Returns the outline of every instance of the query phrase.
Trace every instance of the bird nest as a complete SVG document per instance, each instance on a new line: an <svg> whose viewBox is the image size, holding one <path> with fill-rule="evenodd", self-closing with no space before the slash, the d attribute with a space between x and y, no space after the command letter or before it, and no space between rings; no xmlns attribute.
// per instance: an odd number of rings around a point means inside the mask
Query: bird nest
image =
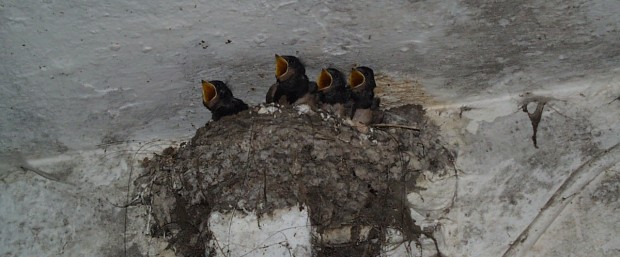
<svg viewBox="0 0 620 257"><path fill-rule="evenodd" d="M222 213L237 211L256 213L259 218L272 214L275 210L297 206L307 208L314 233L313 256L378 256L386 242L386 231L390 229L399 231L404 241L418 242L421 235L434 240L433 231L422 230L411 217L406 195L421 189L416 187L416 181L423 172L432 172L441 176L453 174L454 154L443 145L437 133L439 128L426 117L423 108L418 105L409 105L385 111L384 123L372 127L365 133L326 113L270 105L256 107L232 116L224 117L217 122L210 122L198 129L194 138L176 148L169 148L151 158L143 160L144 172L135 182L144 203L152 207L151 235L165 238L179 256L196 256L215 255L208 219L213 211ZM348 226L351 232L350 241L337 243L322 240L322 235Z"/></svg>

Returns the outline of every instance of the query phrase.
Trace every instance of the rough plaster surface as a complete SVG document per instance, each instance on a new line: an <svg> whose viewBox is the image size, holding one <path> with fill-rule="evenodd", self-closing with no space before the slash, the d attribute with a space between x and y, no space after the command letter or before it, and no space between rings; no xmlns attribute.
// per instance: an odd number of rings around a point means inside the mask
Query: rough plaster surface
<svg viewBox="0 0 620 257"><path fill-rule="evenodd" d="M501 256L529 224L535 224L541 209L574 172L620 140L620 88L620 21L618 1L402 1L387 4L379 1L255 1L249 4L236 1L101 1L9 0L0 2L0 158L0 207L0 256L123 256L123 207L130 170L135 175L136 160L170 143L151 139L187 140L198 124L203 124L210 116L199 103L199 80L208 78L228 80L237 95L252 104L260 103L272 79L273 53L297 54L306 62L310 78L323 66L336 66L345 70L355 64L372 65L383 79L378 89L393 107L403 102L423 103L458 152L457 165L460 171L457 203L448 215L433 212L431 207L419 205L412 215L439 226L446 243L440 247L451 256ZM618 256L618 166L594 164L596 176L573 195L538 240L527 247L518 246L511 256ZM161 243L148 238L141 218L146 210L129 209L128 234L128 256L170 254ZM552 98L545 107L538 132L539 150L531 146L531 122L518 105L531 95ZM70 184L53 182L16 168L25 159L33 166L54 174L63 173ZM423 199L443 199L447 190L430 191ZM617 151L610 151L606 158L619 162ZM16 149L23 158L14 158Z"/></svg>
<svg viewBox="0 0 620 257"><path fill-rule="evenodd" d="M310 77L314 78L319 68L332 65L346 70L354 64L370 65L380 72L399 72L415 76L427 89L448 100L470 95L516 92L543 88L550 83L573 77L612 72L620 60L620 17L616 15L620 5L617 1L519 1L515 2L475 1L393 1L388 4L378 1L256 1L252 2L187 0L170 3L162 1L100 1L8 0L0 4L1 80L0 96L2 112L0 129L2 145L31 153L45 154L93 147L97 144L138 139L185 136L206 119L197 94L201 78L227 80L239 96L255 104L260 102L273 79L273 53L300 55L307 64Z"/></svg>

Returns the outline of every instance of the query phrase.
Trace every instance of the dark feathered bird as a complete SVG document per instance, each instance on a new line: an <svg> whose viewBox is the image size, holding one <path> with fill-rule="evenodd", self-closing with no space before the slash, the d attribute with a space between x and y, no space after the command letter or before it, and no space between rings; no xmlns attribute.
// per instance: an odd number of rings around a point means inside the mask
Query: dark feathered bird
<svg viewBox="0 0 620 257"><path fill-rule="evenodd" d="M339 70L332 68L322 69L322 70L317 79L318 99L321 109L331 112L341 117L345 117L346 115L347 103L350 101L351 93L346 84L344 76Z"/></svg>
<svg viewBox="0 0 620 257"><path fill-rule="evenodd" d="M266 102L270 103L274 102L280 104L296 105L299 104L308 104L312 106L315 104L314 94L316 91L316 84L309 81L309 80L305 73L305 67L299 60L299 59L293 56L280 56L276 54L275 59L276 68L275 69L276 83L270 87L266 96Z"/></svg>
<svg viewBox="0 0 620 257"><path fill-rule="evenodd" d="M353 103L350 116L353 120L367 125L377 121L377 120L383 118L375 116L373 120L373 114L379 109L380 99L374 96L374 89L376 86L373 69L363 66L359 67L353 68L349 77L349 85L351 89L351 98Z"/></svg>
<svg viewBox="0 0 620 257"><path fill-rule="evenodd" d="M212 120L217 121L222 117L232 115L248 109L248 105L241 100L234 97L231 91L224 82L218 80L208 81L202 80L202 87L203 105L212 112Z"/></svg>

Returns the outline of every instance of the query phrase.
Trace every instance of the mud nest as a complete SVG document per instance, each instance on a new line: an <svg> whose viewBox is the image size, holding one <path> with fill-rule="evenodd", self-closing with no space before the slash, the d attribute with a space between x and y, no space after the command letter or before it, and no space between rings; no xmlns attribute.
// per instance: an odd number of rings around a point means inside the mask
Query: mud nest
<svg viewBox="0 0 620 257"><path fill-rule="evenodd" d="M325 113L301 112L297 109L260 106L234 116L225 117L217 122L210 122L198 130L192 139L176 148L171 147L143 162L144 172L135 182L144 203L152 207L151 236L164 237L179 256L203 256L216 254L210 242L212 235L208 227L209 214L214 211L225 213L233 210L256 213L260 217L271 214L275 210L297 206L308 209L314 234L312 251L314 256L378 256L386 241L386 229L399 230L404 241L419 241L421 234L435 241L432 231L423 231L411 217L406 195L417 190L416 181L422 172L448 173L452 171L454 155L442 145L437 133L439 128L426 118L423 108L418 105L409 105L385 111L384 126L374 127L366 134ZM349 226L351 235L348 243L333 243L321 235Z"/></svg>

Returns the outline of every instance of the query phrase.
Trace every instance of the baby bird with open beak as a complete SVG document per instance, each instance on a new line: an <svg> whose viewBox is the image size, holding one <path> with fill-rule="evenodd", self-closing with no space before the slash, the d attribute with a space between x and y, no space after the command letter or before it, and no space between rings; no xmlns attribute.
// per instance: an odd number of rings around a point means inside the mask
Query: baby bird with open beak
<svg viewBox="0 0 620 257"><path fill-rule="evenodd" d="M282 56L275 54L276 66L275 73L276 79L276 83L270 87L266 96L266 103L272 103L272 102L285 105L294 105L307 104L312 107L316 104L315 100L316 84L309 81L309 80L305 73L305 67L297 57L291 56Z"/></svg>
<svg viewBox="0 0 620 257"><path fill-rule="evenodd" d="M211 111L213 120L216 121L225 116L233 115L248 109L248 105L241 100L233 96L232 92L224 82L218 80L206 81L202 80L202 98L204 106Z"/></svg>
<svg viewBox="0 0 620 257"><path fill-rule="evenodd" d="M334 114L340 117L346 117L347 101L348 103L352 94L346 84L344 76L339 70L332 68L325 69L322 69L317 79L317 82L319 107L324 110Z"/></svg>
<svg viewBox="0 0 620 257"><path fill-rule="evenodd" d="M353 100L353 104L350 115L353 121L366 125L379 122L382 118L378 111L380 102L380 99L374 96L374 89L376 86L373 69L363 66L353 68L349 77L349 85L351 89L351 99Z"/></svg>

